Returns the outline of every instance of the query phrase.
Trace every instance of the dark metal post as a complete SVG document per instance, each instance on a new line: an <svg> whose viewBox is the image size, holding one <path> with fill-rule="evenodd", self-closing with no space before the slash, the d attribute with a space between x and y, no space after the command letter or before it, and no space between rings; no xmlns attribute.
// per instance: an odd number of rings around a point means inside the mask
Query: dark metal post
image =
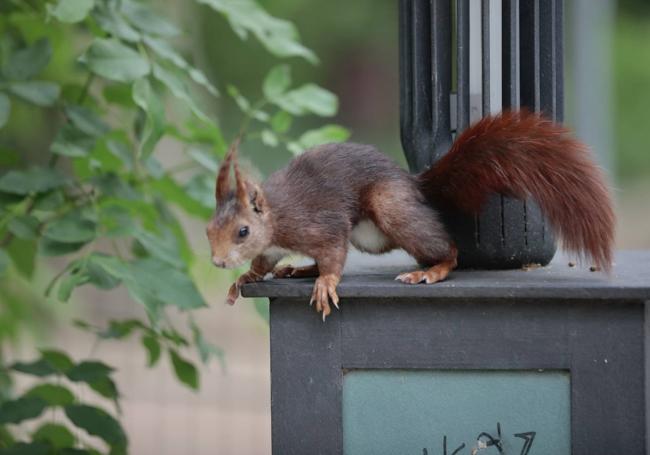
<svg viewBox="0 0 650 455"><path fill-rule="evenodd" d="M469 57L470 30L469 29L469 0L455 0L455 18L452 13L450 0L400 0L400 110L402 143L411 171L419 172L428 167L448 151L454 132L460 132L468 126L470 105L469 80L470 71L477 71ZM502 18L501 28L502 86L503 108L528 108L561 122L563 116L563 93L562 0L501 0ZM495 194L487 200L480 214L474 217L458 213L444 213L444 218L459 248L460 267L495 268L512 268L532 263L547 264L555 253L554 237L534 202L516 200ZM494 64L490 54L491 24L490 6L495 4L494 0L483 0L481 4L482 22L482 84L483 116L498 112L502 107L493 104L491 87ZM456 43L457 92L451 93L452 58L452 42ZM456 96L456 131L451 126L450 98ZM452 39L453 20L456 24L456 38Z"/></svg>
<svg viewBox="0 0 650 455"><path fill-rule="evenodd" d="M425 168L447 151L451 143L450 119L451 61L451 20L450 2L441 0L405 0L400 2L400 64L402 69L400 79L401 137L409 165L412 169L421 170ZM445 27L431 27L439 23L449 24Z"/></svg>

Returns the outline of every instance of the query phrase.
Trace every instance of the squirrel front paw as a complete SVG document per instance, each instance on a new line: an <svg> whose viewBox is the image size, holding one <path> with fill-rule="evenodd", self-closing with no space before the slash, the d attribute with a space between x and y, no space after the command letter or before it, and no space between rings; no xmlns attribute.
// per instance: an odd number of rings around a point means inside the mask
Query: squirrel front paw
<svg viewBox="0 0 650 455"><path fill-rule="evenodd" d="M282 266L277 267L273 272L273 278L296 278L311 277L318 276L319 272L317 264L312 264L312 265L300 267L294 267L290 265Z"/></svg>
<svg viewBox="0 0 650 455"><path fill-rule="evenodd" d="M317 278L310 301L310 305L316 302L316 311L322 313L323 322L325 322L326 318L332 312L329 303L330 298L335 307L338 309L339 298L336 292L336 287L339 281L339 277L332 275L324 275Z"/></svg>
<svg viewBox="0 0 650 455"><path fill-rule="evenodd" d="M228 291L227 295L226 304L233 305L239 297L241 288L244 284L263 280L263 276L260 275L251 271L249 271L238 278L235 283L232 284Z"/></svg>
<svg viewBox="0 0 650 455"><path fill-rule="evenodd" d="M272 274L273 278L289 278L293 277L295 272L297 269L294 267L290 265L285 265L287 266L280 266L273 270Z"/></svg>

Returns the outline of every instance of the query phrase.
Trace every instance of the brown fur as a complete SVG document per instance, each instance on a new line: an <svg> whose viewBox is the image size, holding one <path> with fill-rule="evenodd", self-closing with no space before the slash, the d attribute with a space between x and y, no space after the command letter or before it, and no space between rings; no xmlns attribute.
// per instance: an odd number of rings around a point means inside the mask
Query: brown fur
<svg viewBox="0 0 650 455"><path fill-rule="evenodd" d="M207 229L214 263L222 267L234 267L253 258L252 268L229 289L228 302L234 303L242 284L262 279L287 252L296 252L314 259L316 264L305 268L282 267L274 275L289 277L318 275L312 297L324 318L330 313L329 300L338 305L336 290L346 258L353 230L361 222L371 221L377 229L380 242L372 245L373 253L380 253L401 247L428 269L402 274L396 278L406 283L433 283L444 279L456 265L457 252L434 207L449 205L473 212L477 212L488 193L499 192L521 198L531 197L537 201L570 250L587 253L600 266L607 269L611 266L614 217L608 192L601 174L590 160L584 146L570 137L565 129L536 115L522 112L503 114L482 120L459 136L449 153L432 168L417 176L412 176L371 146L350 143L325 145L309 150L269 177L261 187L244 179L235 160L236 142L226 157L217 177L217 210ZM234 166L235 188L231 190L229 180L230 166ZM245 225L250 233L243 239L238 234Z"/></svg>
<svg viewBox="0 0 650 455"><path fill-rule="evenodd" d="M563 245L567 250L587 256L599 267L610 271L613 254L615 218L609 193L603 174L590 158L587 147L569 135L568 130L536 114L521 111L504 113L483 119L460 135L446 155L430 169L418 177L422 191L436 205L447 204L475 214L489 193L500 193L520 198L530 197L537 202L555 230L563 240Z"/></svg>

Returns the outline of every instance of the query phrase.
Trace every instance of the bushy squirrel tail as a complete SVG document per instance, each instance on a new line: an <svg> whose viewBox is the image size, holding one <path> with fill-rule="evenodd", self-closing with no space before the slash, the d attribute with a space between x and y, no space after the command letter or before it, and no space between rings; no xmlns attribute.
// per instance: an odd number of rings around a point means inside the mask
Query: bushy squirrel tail
<svg viewBox="0 0 650 455"><path fill-rule="evenodd" d="M482 119L459 135L448 153L430 168L418 176L421 191L436 205L457 208L468 213L477 213L489 193L498 193L522 199L530 197L536 201L560 238L565 249L591 260L597 266L609 271L612 265L615 221L610 193L601 170L592 160L586 146L571 136L567 129L539 115L524 111L503 113Z"/></svg>

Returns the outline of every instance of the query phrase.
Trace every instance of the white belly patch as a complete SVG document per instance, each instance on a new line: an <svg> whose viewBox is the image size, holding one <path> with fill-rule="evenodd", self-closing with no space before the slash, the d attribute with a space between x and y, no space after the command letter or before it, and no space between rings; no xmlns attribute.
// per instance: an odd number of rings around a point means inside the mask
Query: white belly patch
<svg viewBox="0 0 650 455"><path fill-rule="evenodd" d="M278 261L288 256L299 255L296 252L279 247L273 246L267 249L263 254L266 257L273 262Z"/></svg>
<svg viewBox="0 0 650 455"><path fill-rule="evenodd" d="M360 251L377 254L384 252L389 244L389 240L372 221L365 219L359 222L353 229L351 233L350 241L353 246Z"/></svg>

